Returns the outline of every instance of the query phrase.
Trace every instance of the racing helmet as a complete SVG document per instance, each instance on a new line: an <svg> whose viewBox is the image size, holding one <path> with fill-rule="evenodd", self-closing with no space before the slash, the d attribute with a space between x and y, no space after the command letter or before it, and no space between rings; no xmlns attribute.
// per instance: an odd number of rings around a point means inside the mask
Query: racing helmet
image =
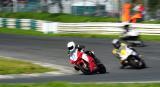
<svg viewBox="0 0 160 87"><path fill-rule="evenodd" d="M129 30L130 26L131 25L127 22L124 22L123 25L123 29L127 31Z"/></svg>
<svg viewBox="0 0 160 87"><path fill-rule="evenodd" d="M112 41L112 45L117 49L120 47L120 43L121 44L119 39L115 39Z"/></svg>
<svg viewBox="0 0 160 87"><path fill-rule="evenodd" d="M73 52L74 51L76 46L75 43L76 42L71 41L67 43L67 47L69 52Z"/></svg>
<svg viewBox="0 0 160 87"><path fill-rule="evenodd" d="M123 29L128 29L130 26L131 25L127 24L123 26L125 28Z"/></svg>

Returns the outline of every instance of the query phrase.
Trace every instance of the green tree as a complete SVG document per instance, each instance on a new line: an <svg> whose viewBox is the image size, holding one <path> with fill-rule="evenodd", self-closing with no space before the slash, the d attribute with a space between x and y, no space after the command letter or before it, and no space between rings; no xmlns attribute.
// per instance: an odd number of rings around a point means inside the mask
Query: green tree
<svg viewBox="0 0 160 87"><path fill-rule="evenodd" d="M148 0L148 12L149 12L151 16L155 16L156 14L156 12L159 8L160 10L160 0Z"/></svg>

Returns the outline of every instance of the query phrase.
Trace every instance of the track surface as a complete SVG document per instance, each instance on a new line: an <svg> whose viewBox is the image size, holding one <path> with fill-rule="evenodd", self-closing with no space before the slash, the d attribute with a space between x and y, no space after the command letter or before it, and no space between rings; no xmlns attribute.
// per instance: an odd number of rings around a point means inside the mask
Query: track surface
<svg viewBox="0 0 160 87"><path fill-rule="evenodd" d="M72 40L78 43L79 44L85 45L87 49L91 49L94 50L97 56L105 65L109 73L105 74L85 75L80 74L76 73L72 75L58 76L46 76L27 78L27 77L22 78L4 79L0 79L0 82L18 82L16 83L23 82L38 82L59 81L80 82L124 82L131 81L160 81L160 68L159 70L160 62L160 58L159 60L160 54L160 42L146 42L148 46L146 47L136 48L138 52L144 55L144 59L149 68L139 70L127 69L119 69L120 65L118 59L117 59L112 55L111 50L112 50L111 39L104 39L84 38L77 38L57 37L50 38L38 37L24 36L16 35L0 34L0 55L2 56L6 56L11 57L20 58L28 60L38 61L42 62L49 63L57 64L71 67L72 66L68 63L68 59L66 49L65 51L67 42Z"/></svg>

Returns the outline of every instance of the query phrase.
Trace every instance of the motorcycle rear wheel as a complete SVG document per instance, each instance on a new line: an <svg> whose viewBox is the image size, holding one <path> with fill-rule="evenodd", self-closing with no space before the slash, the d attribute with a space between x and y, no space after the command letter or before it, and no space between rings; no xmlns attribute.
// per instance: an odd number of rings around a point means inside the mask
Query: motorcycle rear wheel
<svg viewBox="0 0 160 87"><path fill-rule="evenodd" d="M146 66L145 62L141 59L137 60L139 59L135 59L133 58L129 60L130 65L134 68L139 69L145 68Z"/></svg>

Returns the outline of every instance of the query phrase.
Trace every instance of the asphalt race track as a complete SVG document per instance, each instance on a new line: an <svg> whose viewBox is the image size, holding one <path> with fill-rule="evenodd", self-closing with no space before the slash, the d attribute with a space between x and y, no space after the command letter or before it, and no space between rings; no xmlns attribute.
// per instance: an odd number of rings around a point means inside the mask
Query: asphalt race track
<svg viewBox="0 0 160 87"><path fill-rule="evenodd" d="M111 39L105 39L85 38L79 38L59 37L54 37L50 38L40 37L24 36L16 35L0 34L0 55L3 56L19 58L29 60L38 61L46 63L50 63L55 64L71 67L70 63L69 65L67 54L66 47L67 42L72 40L78 43L79 44L85 45L87 49L89 49L94 50L97 56L105 65L109 73L103 74L88 75L84 75L77 73L71 75L57 76L44 76L28 78L29 77L20 78L4 79L0 79L0 83L11 82L17 83L21 82L25 83L32 82L42 82L57 81L78 82L120 82L149 81L160 81L160 68L159 70L160 64L160 42L145 42L148 46L146 47L136 48L138 52L144 55L144 59L148 67L148 68L143 69L139 70L129 69L119 69L120 65L118 59L117 59L113 56L111 52L112 50Z"/></svg>

